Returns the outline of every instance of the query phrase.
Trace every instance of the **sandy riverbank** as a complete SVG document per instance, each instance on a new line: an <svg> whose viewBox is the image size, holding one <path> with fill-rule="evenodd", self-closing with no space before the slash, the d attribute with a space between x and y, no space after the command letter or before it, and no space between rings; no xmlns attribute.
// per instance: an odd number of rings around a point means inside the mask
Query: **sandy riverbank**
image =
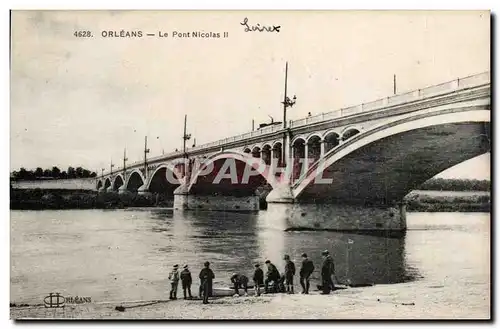
<svg viewBox="0 0 500 329"><path fill-rule="evenodd" d="M149 305L145 302L119 303L96 302L91 304L83 304L76 306L68 306L63 309L52 309L41 306L27 307L11 307L11 318L16 319L50 318L81 319L279 319L481 319L485 320L490 318L490 285L481 285L478 294L478 287L457 290L450 296L450 290L454 289L453 285L414 282L394 285L380 285L366 288L351 288L337 291L328 296L320 295L318 291L308 295L295 294L291 295L281 294L256 297L228 297L211 300L207 306L196 300L161 301ZM124 312L115 310L115 306L125 306Z"/></svg>

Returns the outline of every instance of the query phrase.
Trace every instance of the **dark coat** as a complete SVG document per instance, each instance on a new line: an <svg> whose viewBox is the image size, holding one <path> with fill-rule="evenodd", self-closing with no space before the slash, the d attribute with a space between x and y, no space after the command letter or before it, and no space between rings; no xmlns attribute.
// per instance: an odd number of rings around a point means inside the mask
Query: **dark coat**
<svg viewBox="0 0 500 329"><path fill-rule="evenodd" d="M327 276L331 275L335 273L335 270L333 258L329 255L324 259L322 266L322 270L321 271L322 275Z"/></svg>
<svg viewBox="0 0 500 329"><path fill-rule="evenodd" d="M231 282L234 284L238 283L243 285L244 284L248 284L248 277L247 277L244 275L236 274L231 277Z"/></svg>
<svg viewBox="0 0 500 329"><path fill-rule="evenodd" d="M253 276L253 280L255 284L257 284L262 285L264 282L264 273L262 269L260 268L256 268Z"/></svg>
<svg viewBox="0 0 500 329"><path fill-rule="evenodd" d="M200 272L199 277L201 281L201 286L206 286L207 290L209 296L212 296L212 288L213 280L215 276L213 272L210 268L203 268Z"/></svg>
<svg viewBox="0 0 500 329"><path fill-rule="evenodd" d="M192 280L191 271L190 273L189 269L185 269L181 272L180 276L181 282L185 284L190 285L192 284Z"/></svg>
<svg viewBox="0 0 500 329"><path fill-rule="evenodd" d="M302 265L300 271L300 276L303 277L309 277L313 272L315 268L313 262L309 259L305 259L302 261Z"/></svg>
<svg viewBox="0 0 500 329"><path fill-rule="evenodd" d="M295 264L290 260L289 259L286 263L285 268L285 274L284 272L285 277L289 278L294 276L296 271Z"/></svg>
<svg viewBox="0 0 500 329"><path fill-rule="evenodd" d="M268 279L271 280L279 280L280 276L279 272L274 264L271 263L266 265L268 265L267 275L266 273Z"/></svg>

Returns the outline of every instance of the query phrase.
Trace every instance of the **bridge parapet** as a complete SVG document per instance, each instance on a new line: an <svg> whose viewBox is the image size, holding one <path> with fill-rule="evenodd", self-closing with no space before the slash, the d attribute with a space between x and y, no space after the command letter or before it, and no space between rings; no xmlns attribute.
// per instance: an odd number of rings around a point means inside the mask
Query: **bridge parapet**
<svg viewBox="0 0 500 329"><path fill-rule="evenodd" d="M490 83L490 71L478 74L456 79L435 85L420 89L418 89L388 97L379 99L368 103L352 106L306 118L291 121L290 128L298 127L312 123L320 122L326 120L337 118L384 108L388 105L394 105L401 104L412 101L416 101L426 97L436 96L441 95L455 91L485 85Z"/></svg>
<svg viewBox="0 0 500 329"><path fill-rule="evenodd" d="M348 120L351 116L356 117L362 114L382 113L385 108L388 108L387 115L389 116L394 112L400 111L400 107L407 103L411 103L437 97L448 95L456 92L474 88L479 88L490 84L490 71L462 78L456 79L435 85L383 98L370 102L344 108L296 120L290 120L288 127L293 130L304 130L310 125L327 124L330 122L338 120ZM189 148L185 151L192 157L193 152L197 155L204 153L215 153L224 149L239 148L243 147L242 142L248 141L248 145L262 142L263 141L255 142L256 139L261 139L269 137L275 137L283 131L283 125L274 125L243 134L199 145L192 148ZM160 163L160 162L175 161L183 158L184 154L179 151L174 151L169 153L154 157L148 159L148 164L155 162ZM144 161L138 161L127 166L127 169L137 169L144 165ZM122 167L117 170L123 170Z"/></svg>

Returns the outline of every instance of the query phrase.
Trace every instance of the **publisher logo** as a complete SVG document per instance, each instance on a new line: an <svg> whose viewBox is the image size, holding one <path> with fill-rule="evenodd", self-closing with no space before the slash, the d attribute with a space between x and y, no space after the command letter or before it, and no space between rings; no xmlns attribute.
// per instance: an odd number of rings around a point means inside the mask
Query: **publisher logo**
<svg viewBox="0 0 500 329"><path fill-rule="evenodd" d="M64 307L65 305L65 298L58 293L50 293L49 295L44 298L44 304L46 308L57 308Z"/></svg>
<svg viewBox="0 0 500 329"><path fill-rule="evenodd" d="M91 297L70 296L66 297L63 296L59 293L50 293L49 295L44 298L44 304L46 308L61 308L68 304L76 304L91 303Z"/></svg>

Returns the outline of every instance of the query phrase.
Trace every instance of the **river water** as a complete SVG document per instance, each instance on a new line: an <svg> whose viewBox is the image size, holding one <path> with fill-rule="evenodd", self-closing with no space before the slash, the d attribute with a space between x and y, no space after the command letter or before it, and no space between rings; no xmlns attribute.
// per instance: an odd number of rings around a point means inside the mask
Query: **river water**
<svg viewBox="0 0 500 329"><path fill-rule="evenodd" d="M349 280L354 284L394 284L411 281L417 281L439 285L477 285L483 287L490 283L490 213L407 213L408 231L404 237L392 238L331 232L283 232L280 223L272 222L261 213L256 214L211 212L179 213L166 210L66 210L62 211L11 211L11 303L43 304L43 298L53 291L66 296L90 297L96 302L148 300L168 298L168 274L173 264L189 264L194 280L193 292L197 292L198 274L204 261L210 261L216 277L215 285L228 285L231 274L236 271L251 276L256 262L263 264L266 259L272 260L281 272L284 266L283 255L289 254L299 269L301 252L309 254L317 269L313 275L314 286L319 283L320 251L329 249L335 260L337 280L342 283ZM300 291L297 281L295 290Z"/></svg>

